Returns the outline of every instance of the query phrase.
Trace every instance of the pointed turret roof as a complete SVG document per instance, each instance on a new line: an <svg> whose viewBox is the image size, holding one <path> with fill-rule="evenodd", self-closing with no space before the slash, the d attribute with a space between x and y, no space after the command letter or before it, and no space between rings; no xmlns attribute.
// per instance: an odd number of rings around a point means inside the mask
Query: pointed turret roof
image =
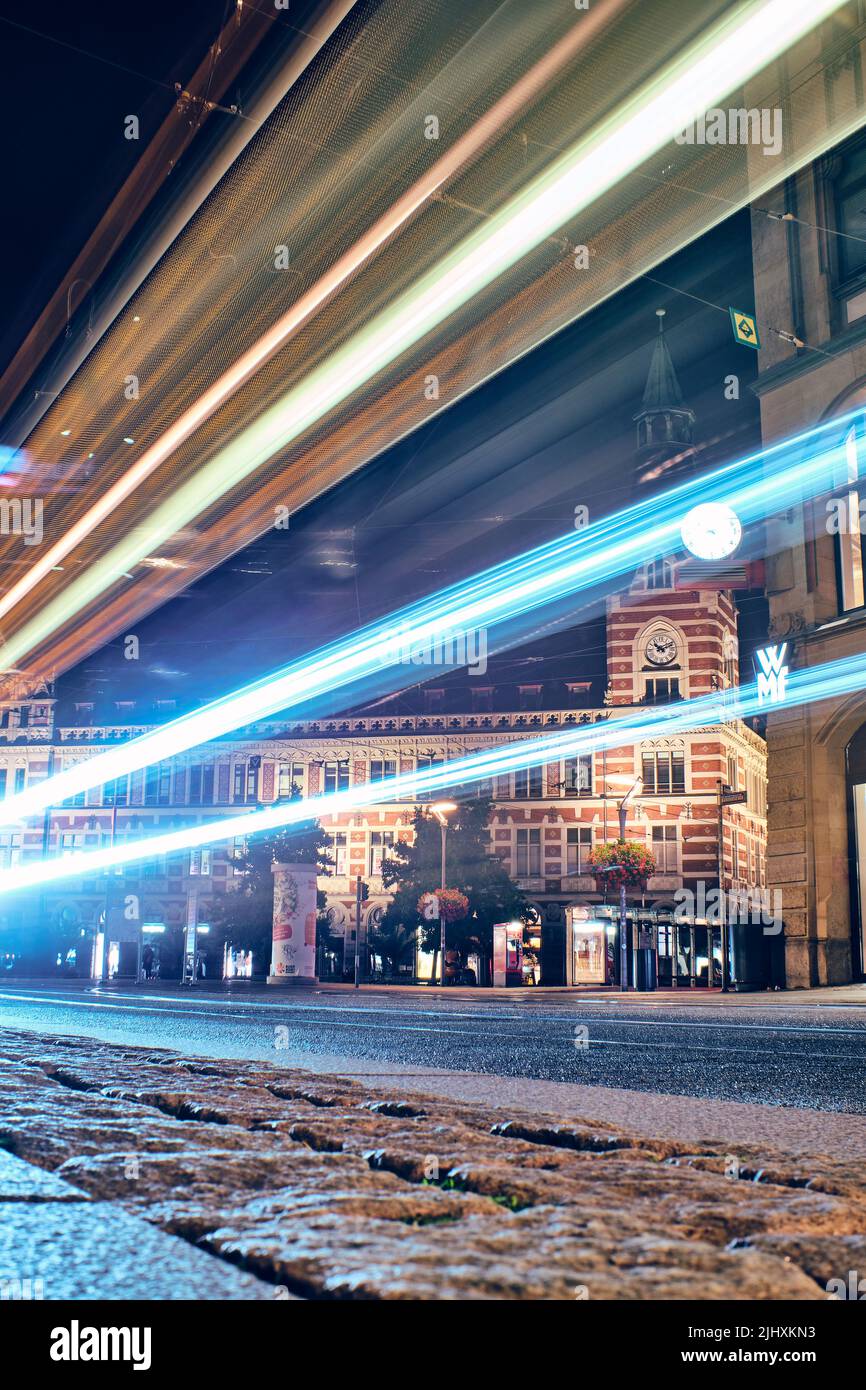
<svg viewBox="0 0 866 1390"><path fill-rule="evenodd" d="M658 319L658 334L653 351L646 384L642 400L642 412L650 412L674 409L682 409L684 401L676 373L664 335L664 322L665 310L659 308L656 312Z"/></svg>

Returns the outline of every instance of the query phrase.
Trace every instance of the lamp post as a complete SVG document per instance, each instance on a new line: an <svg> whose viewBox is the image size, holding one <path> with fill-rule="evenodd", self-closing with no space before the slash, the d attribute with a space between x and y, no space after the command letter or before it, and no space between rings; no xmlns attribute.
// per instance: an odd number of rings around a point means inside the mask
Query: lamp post
<svg viewBox="0 0 866 1390"><path fill-rule="evenodd" d="M627 928L626 891L625 879L620 883L620 908L619 921L621 989L628 993L628 951ZM631 798L643 781L641 775L634 779L614 775L607 779L611 786L622 786L628 784L625 793L618 804L619 842L624 843L626 835L627 807ZM635 950L634 990L637 988L636 949ZM620 868L620 865L610 865L609 869Z"/></svg>
<svg viewBox="0 0 866 1390"><path fill-rule="evenodd" d="M448 825L447 816L456 811L458 806L453 802L447 801L441 801L430 805L431 813L435 816L440 825L441 839L441 851L440 884L441 889L446 889L446 841ZM441 984L444 989L446 982L445 951L446 919L440 902L440 928Z"/></svg>

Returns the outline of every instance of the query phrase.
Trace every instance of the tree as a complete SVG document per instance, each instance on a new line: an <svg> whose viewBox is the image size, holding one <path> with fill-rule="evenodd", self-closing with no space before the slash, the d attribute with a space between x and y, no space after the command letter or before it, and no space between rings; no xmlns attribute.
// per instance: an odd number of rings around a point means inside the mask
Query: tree
<svg viewBox="0 0 866 1390"><path fill-rule="evenodd" d="M385 974L397 975L400 966L410 961L414 953L416 937L416 929L397 921L389 921L385 918L370 933L368 945L370 954L380 956L387 967Z"/></svg>
<svg viewBox="0 0 866 1390"><path fill-rule="evenodd" d="M446 948L457 952L463 964L472 949L489 958L492 953L493 926L497 922L532 919L529 901L507 873L499 858L491 853L488 827L492 804L489 798L479 797L464 799L450 818L447 834L446 875L448 887L457 889L470 900L467 917L446 923ZM393 899L383 916L383 930L399 924L415 933L420 929L422 947L437 952L440 944L440 922L423 920L418 910L419 897L440 888L441 862L441 838L439 822L422 808L417 808L413 822L414 842L399 842L382 866L383 884L394 887Z"/></svg>
<svg viewBox="0 0 866 1390"><path fill-rule="evenodd" d="M218 947L228 941L253 952L254 968L258 974L267 969L270 961L273 917L273 882L272 865L277 862L315 864L320 874L328 874L333 863L329 850L330 840L318 820L309 820L297 826L278 830L254 833L247 839L245 849L231 856L234 869L242 875L240 883L220 896L214 904L213 923L218 933ZM320 911L326 906L326 892L317 890L317 906Z"/></svg>

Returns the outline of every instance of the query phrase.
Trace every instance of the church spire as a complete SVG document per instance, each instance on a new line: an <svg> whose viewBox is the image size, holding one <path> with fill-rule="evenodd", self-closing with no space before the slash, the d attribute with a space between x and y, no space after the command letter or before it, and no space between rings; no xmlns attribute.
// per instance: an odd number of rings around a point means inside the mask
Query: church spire
<svg viewBox="0 0 866 1390"><path fill-rule="evenodd" d="M637 428L637 467L638 481L648 481L663 474L684 472L685 455L690 455L692 446L692 428L696 415L684 402L677 376L664 335L664 309L657 309L658 333L654 346L640 412L634 417Z"/></svg>

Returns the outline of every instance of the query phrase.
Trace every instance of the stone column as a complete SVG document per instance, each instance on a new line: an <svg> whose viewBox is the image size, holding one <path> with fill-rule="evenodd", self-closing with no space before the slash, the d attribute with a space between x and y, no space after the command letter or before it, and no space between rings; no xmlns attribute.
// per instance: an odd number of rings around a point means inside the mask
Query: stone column
<svg viewBox="0 0 866 1390"><path fill-rule="evenodd" d="M315 865L274 863L272 867L274 886L272 961L268 984L287 986L307 986L316 984L316 910L317 870Z"/></svg>

